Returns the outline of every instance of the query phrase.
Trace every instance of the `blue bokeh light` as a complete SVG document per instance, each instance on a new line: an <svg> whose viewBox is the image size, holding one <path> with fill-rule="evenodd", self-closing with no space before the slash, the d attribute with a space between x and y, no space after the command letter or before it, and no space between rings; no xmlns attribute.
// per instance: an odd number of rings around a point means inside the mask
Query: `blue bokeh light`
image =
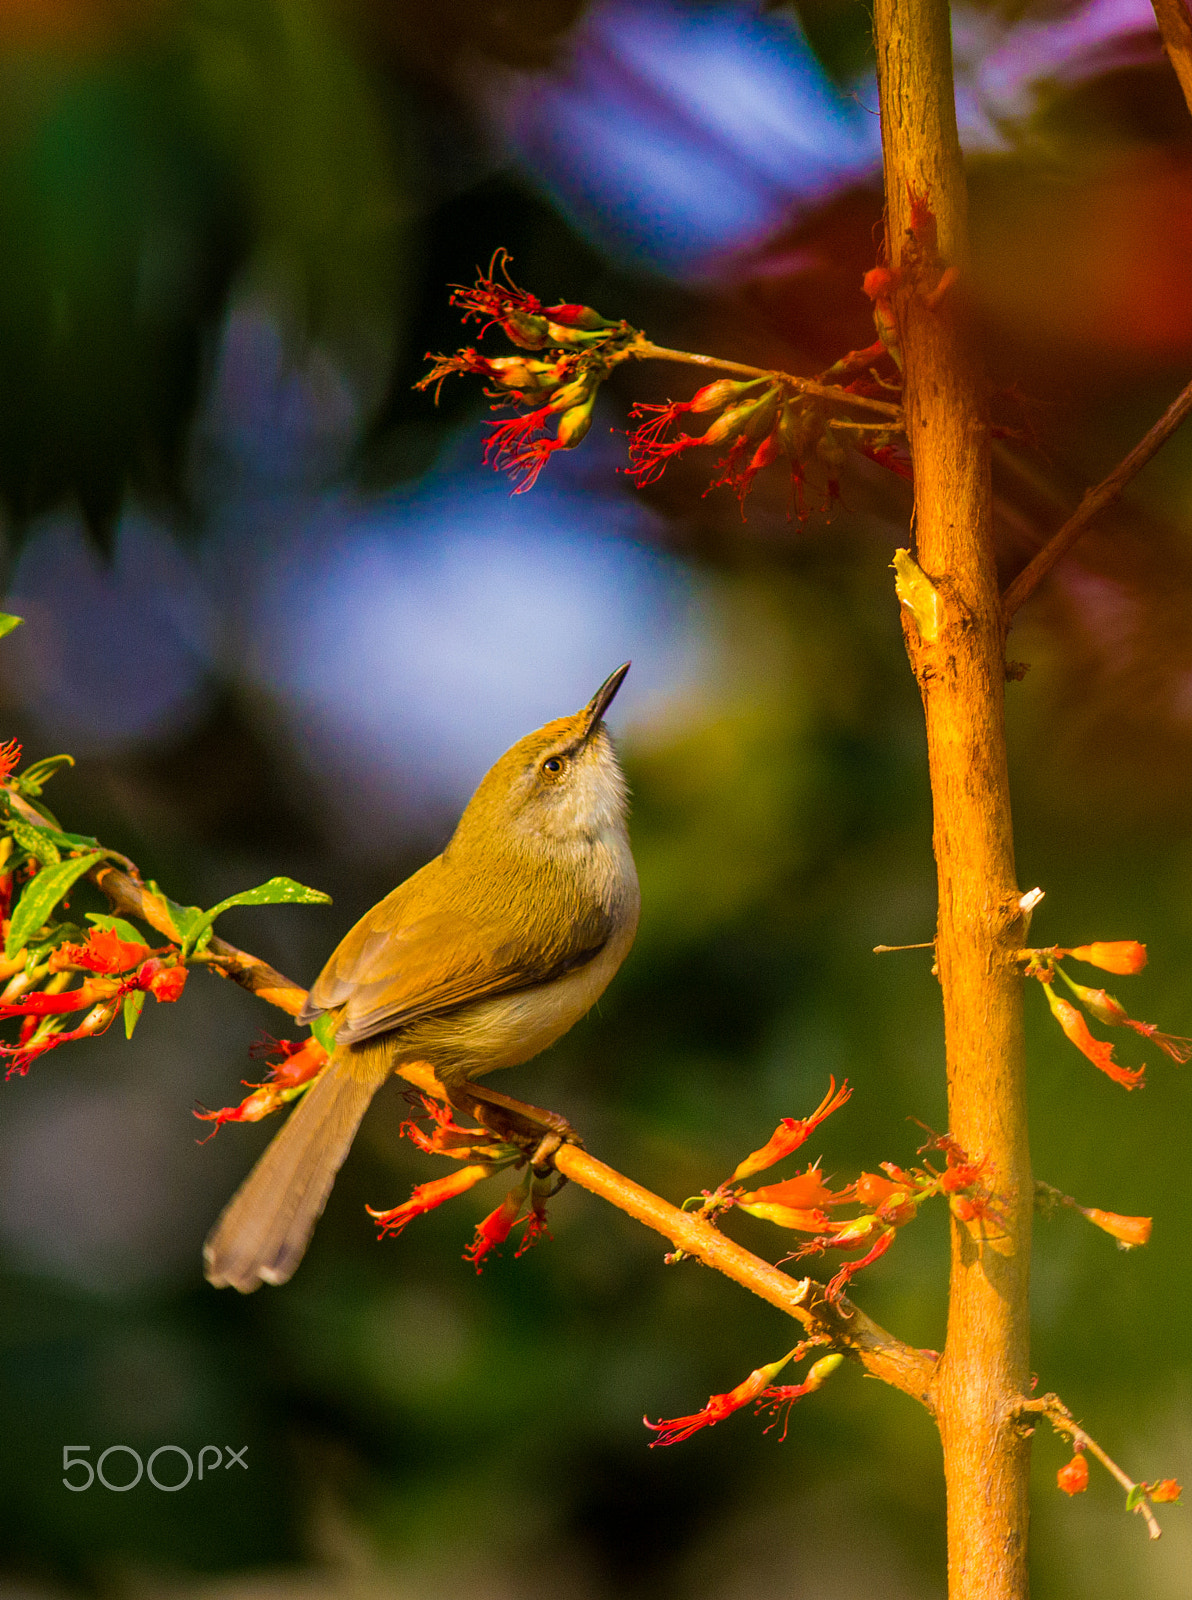
<svg viewBox="0 0 1192 1600"><path fill-rule="evenodd" d="M566 63L551 75L488 72L479 96L510 152L570 218L604 248L637 266L688 280L709 274L727 253L759 242L794 212L875 168L880 161L878 118L831 84L792 15L765 15L741 0L690 8L667 0L606 0L591 7L574 33Z"/></svg>

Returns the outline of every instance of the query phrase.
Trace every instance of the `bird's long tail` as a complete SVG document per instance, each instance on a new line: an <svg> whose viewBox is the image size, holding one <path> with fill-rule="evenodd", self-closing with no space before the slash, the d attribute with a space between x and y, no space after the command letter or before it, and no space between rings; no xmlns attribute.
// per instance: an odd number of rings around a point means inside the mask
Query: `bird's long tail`
<svg viewBox="0 0 1192 1600"><path fill-rule="evenodd" d="M297 1267L369 1103L391 1070L391 1049L382 1043L362 1047L337 1049L321 1075L303 1097L224 1210L207 1239L204 1249L205 1274L215 1287L230 1286L246 1294L263 1283L278 1285L287 1282Z"/></svg>

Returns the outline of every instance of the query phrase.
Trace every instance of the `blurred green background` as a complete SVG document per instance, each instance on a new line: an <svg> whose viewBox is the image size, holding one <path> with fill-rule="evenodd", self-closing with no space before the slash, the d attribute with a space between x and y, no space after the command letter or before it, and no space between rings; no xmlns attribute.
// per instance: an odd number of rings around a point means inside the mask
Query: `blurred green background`
<svg viewBox="0 0 1192 1600"><path fill-rule="evenodd" d="M615 718L635 792L633 835L645 898L639 942L595 1015L500 1086L566 1112L598 1155L676 1201L716 1182L785 1115L807 1115L834 1074L856 1093L808 1149L837 1177L912 1158L922 1122L945 1126L939 1003L926 952L872 956L872 945L931 938L934 895L923 737L888 568L910 514L905 484L859 461L832 516L791 522L781 474L758 480L747 518L690 454L645 496L620 476L628 405L692 392L681 369L621 372L587 443L521 498L479 467L485 407L477 387L412 394L424 353L464 342L446 295L504 244L527 288L632 319L659 342L810 372L873 336L860 286L881 218L866 12L834 0L768 10L742 3L406 0L5 0L0 9L0 454L8 608L28 619L0 651L3 724L33 759L69 747L80 759L49 795L64 823L126 851L178 901L204 903L282 872L332 892L334 906L234 911L225 933L306 983L353 919L442 844L473 783L513 737L580 704L619 659L636 660ZM789 1345L784 1319L694 1264L665 1268L661 1241L574 1188L552 1205L553 1242L474 1274L459 1255L501 1190L488 1185L379 1246L362 1207L394 1205L438 1169L397 1136L406 1107L395 1084L378 1097L295 1281L243 1300L203 1284L201 1238L274 1127L230 1128L199 1146L190 1108L236 1101L254 1038L285 1023L242 992L196 975L180 1005L149 1010L136 1034L61 1051L4 1086L0 1144L0 1597L574 1597L942 1596L943 1496L935 1434L916 1407L847 1369L795 1412L784 1443L745 1413L679 1447L651 1451L640 1419L691 1412ZM986 325L1000 416L1031 439L998 460L999 557L1011 575L1185 382L1192 350L1192 127L1142 4L1105 1L957 11L959 102L973 185L973 296ZM1112 985L1134 1014L1191 1033L1192 437L1178 437L1020 615L1009 648L1030 670L1007 688L1021 886L1047 889L1033 929L1040 942L1142 938L1151 966ZM1134 1474L1192 1480L1192 1237L1185 1153L1192 1079L1163 1060L1129 1097L1085 1063L1028 993L1035 1170L1085 1204L1156 1217L1153 1244L1127 1256L1069 1212L1038 1226L1034 1282L1036 1372ZM1065 1450L1042 1435L1035 1446L1034 1594L1184 1596L1192 1539L1175 1507L1155 1549L1103 1474L1076 1503L1053 1488ZM942 1343L947 1221L926 1214L861 1281L865 1309L917 1346ZM63 1446L247 1446L246 1463L176 1492L63 1488ZM742 1216L730 1231L775 1258L785 1241Z"/></svg>

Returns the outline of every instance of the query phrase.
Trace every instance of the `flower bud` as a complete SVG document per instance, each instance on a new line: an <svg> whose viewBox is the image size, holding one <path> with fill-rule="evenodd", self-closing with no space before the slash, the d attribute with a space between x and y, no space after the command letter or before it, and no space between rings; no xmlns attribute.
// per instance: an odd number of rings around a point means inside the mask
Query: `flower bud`
<svg viewBox="0 0 1192 1600"><path fill-rule="evenodd" d="M561 417L556 436L557 443L562 447L569 448L577 444L585 437L591 426L595 397L594 392L585 400L569 408Z"/></svg>
<svg viewBox="0 0 1192 1600"><path fill-rule="evenodd" d="M743 382L735 380L722 379L707 385L696 392L686 407L690 412L703 413L718 409L729 402L739 399L764 380L755 379Z"/></svg>
<svg viewBox="0 0 1192 1600"><path fill-rule="evenodd" d="M804 1386L807 1392L814 1392L841 1366L845 1359L841 1352L831 1352L816 1361L809 1370L804 1381Z"/></svg>
<svg viewBox="0 0 1192 1600"><path fill-rule="evenodd" d="M1078 1207L1087 1220L1116 1239L1123 1250L1148 1244L1152 1229L1152 1218L1124 1216L1094 1208Z"/></svg>
<svg viewBox="0 0 1192 1600"><path fill-rule="evenodd" d="M1110 972L1120 975L1132 975L1142 970L1147 961L1146 946L1136 941L1113 941L1109 942L1096 942L1056 953L1066 954Z"/></svg>
<svg viewBox="0 0 1192 1600"><path fill-rule="evenodd" d="M742 432L753 419L768 396L748 398L728 407L711 425L699 440L703 444L717 444L722 443Z"/></svg>
<svg viewBox="0 0 1192 1600"><path fill-rule="evenodd" d="M592 308L586 305L571 303L562 303L544 308L545 314L551 322L565 328L593 331L611 329L620 325L604 318Z"/></svg>
<svg viewBox="0 0 1192 1600"><path fill-rule="evenodd" d="M545 318L510 309L499 319L506 334L513 343L524 349L542 349L549 343L549 324Z"/></svg>
<svg viewBox="0 0 1192 1600"><path fill-rule="evenodd" d="M1089 1479L1089 1471L1087 1459L1079 1450L1068 1463L1057 1472L1057 1486L1066 1494L1073 1496L1087 1490Z"/></svg>

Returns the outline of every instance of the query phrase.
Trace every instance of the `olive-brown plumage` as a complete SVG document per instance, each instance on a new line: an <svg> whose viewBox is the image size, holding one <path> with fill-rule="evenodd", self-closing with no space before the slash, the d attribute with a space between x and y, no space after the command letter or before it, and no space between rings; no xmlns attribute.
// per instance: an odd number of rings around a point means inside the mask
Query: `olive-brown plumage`
<svg viewBox="0 0 1192 1600"><path fill-rule="evenodd" d="M334 1022L336 1047L330 1061L224 1211L204 1247L205 1270L211 1283L250 1292L262 1282L281 1284L294 1272L369 1102L393 1069L416 1061L428 1063L449 1092L463 1097L470 1082L488 1071L526 1061L560 1037L596 1001L626 956L636 929L640 896L626 828L627 790L602 717L629 668L616 670L582 711L540 728L511 747L481 781L444 852L396 888L349 931L312 987L299 1021L327 1013Z"/></svg>

